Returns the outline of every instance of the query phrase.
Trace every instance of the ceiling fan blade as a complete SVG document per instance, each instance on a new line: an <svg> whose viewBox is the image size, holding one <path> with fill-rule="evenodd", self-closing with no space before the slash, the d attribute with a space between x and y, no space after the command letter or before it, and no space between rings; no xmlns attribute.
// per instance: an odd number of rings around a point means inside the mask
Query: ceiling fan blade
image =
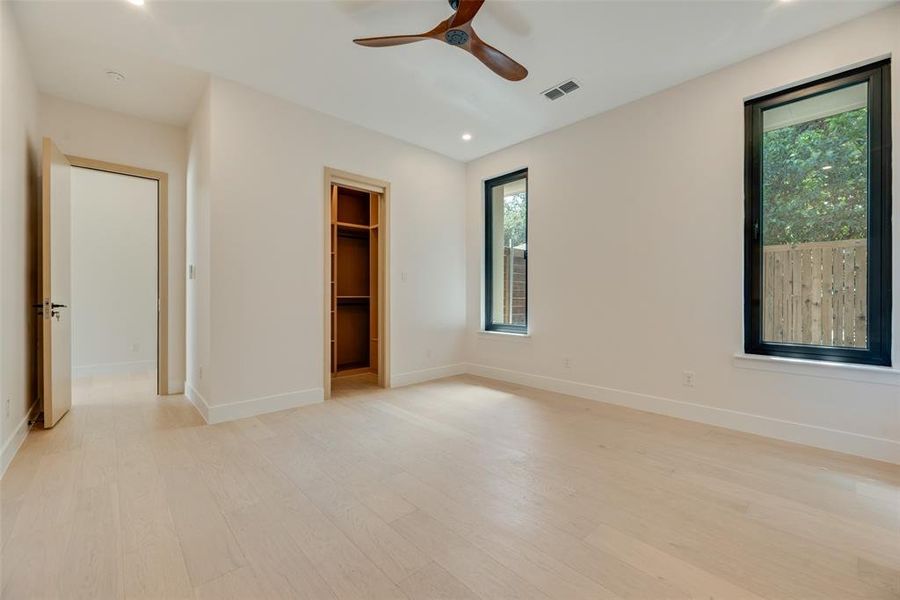
<svg viewBox="0 0 900 600"><path fill-rule="evenodd" d="M459 0L459 5L455 13L450 20L450 28L455 28L466 24L472 21L483 4L485 0Z"/></svg>
<svg viewBox="0 0 900 600"><path fill-rule="evenodd" d="M428 36L419 34L420 35L408 35L386 36L354 39L353 42L359 45L370 47L385 47L394 46L412 43L428 39L430 39Z"/></svg>
<svg viewBox="0 0 900 600"><path fill-rule="evenodd" d="M519 81L525 78L529 74L526 68L500 51L481 40L472 30L467 50L472 54L490 69L505 79L512 81Z"/></svg>

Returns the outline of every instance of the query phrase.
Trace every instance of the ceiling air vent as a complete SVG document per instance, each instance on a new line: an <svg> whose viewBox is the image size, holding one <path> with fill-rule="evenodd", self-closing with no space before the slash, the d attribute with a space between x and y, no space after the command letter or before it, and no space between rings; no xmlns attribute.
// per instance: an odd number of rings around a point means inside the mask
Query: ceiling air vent
<svg viewBox="0 0 900 600"><path fill-rule="evenodd" d="M550 100L556 100L567 94L571 93L580 88L580 85L574 80L569 80L549 89L541 92L544 96Z"/></svg>
<svg viewBox="0 0 900 600"><path fill-rule="evenodd" d="M555 100L565 95L564 92L557 88L552 88L541 93L550 100Z"/></svg>
<svg viewBox="0 0 900 600"><path fill-rule="evenodd" d="M564 93L568 94L576 90L581 86L573 80L570 80L566 82L559 85L558 88L564 92Z"/></svg>

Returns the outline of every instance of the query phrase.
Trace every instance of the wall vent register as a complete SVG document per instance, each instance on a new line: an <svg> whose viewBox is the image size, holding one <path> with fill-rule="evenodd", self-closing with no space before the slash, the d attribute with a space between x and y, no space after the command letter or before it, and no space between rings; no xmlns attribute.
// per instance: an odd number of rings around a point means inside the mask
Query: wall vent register
<svg viewBox="0 0 900 600"><path fill-rule="evenodd" d="M579 89L581 85L574 80L568 80L540 93L550 100L556 100Z"/></svg>

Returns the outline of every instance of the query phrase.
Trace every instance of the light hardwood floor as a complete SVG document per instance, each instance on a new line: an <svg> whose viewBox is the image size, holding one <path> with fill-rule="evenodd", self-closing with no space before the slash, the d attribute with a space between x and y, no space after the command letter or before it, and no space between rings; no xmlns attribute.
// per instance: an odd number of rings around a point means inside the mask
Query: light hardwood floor
<svg viewBox="0 0 900 600"><path fill-rule="evenodd" d="M336 387L336 398L323 404L207 427L183 397L155 398L150 377L92 380L78 385L74 408L53 431L33 431L1 483L2 589L3 598L458 598L650 599L667 598L900 598L900 468L541 391L464 376L386 392L350 380Z"/></svg>

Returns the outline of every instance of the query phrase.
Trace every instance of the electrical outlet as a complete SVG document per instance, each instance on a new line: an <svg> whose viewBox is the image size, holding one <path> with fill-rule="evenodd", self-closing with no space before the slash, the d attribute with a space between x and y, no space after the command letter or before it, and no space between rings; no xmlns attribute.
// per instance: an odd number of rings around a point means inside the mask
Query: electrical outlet
<svg viewBox="0 0 900 600"><path fill-rule="evenodd" d="M9 418L11 413L11 399L7 396L5 403L5 414L6 418Z"/></svg>
<svg viewBox="0 0 900 600"><path fill-rule="evenodd" d="M402 282L406 282L408 280L408 276L407 272L403 271L402 273L401 271L401 280Z"/></svg>
<svg viewBox="0 0 900 600"><path fill-rule="evenodd" d="M432 351L429 347L426 351L426 356L429 360L430 359L432 358Z"/></svg>
<svg viewBox="0 0 900 600"><path fill-rule="evenodd" d="M131 351L136 353L137 352L140 350L140 344L138 343L135 343L131 344Z"/></svg>
<svg viewBox="0 0 900 600"><path fill-rule="evenodd" d="M694 387L695 383L695 373L692 371L683 371L682 378L683 376L683 386L688 387Z"/></svg>
<svg viewBox="0 0 900 600"><path fill-rule="evenodd" d="M198 375L199 379L202 379L203 377L203 368L202 366L198 368Z"/></svg>
<svg viewBox="0 0 900 600"><path fill-rule="evenodd" d="M572 363L571 358L567 357L562 358L562 364L565 369L571 369Z"/></svg>

